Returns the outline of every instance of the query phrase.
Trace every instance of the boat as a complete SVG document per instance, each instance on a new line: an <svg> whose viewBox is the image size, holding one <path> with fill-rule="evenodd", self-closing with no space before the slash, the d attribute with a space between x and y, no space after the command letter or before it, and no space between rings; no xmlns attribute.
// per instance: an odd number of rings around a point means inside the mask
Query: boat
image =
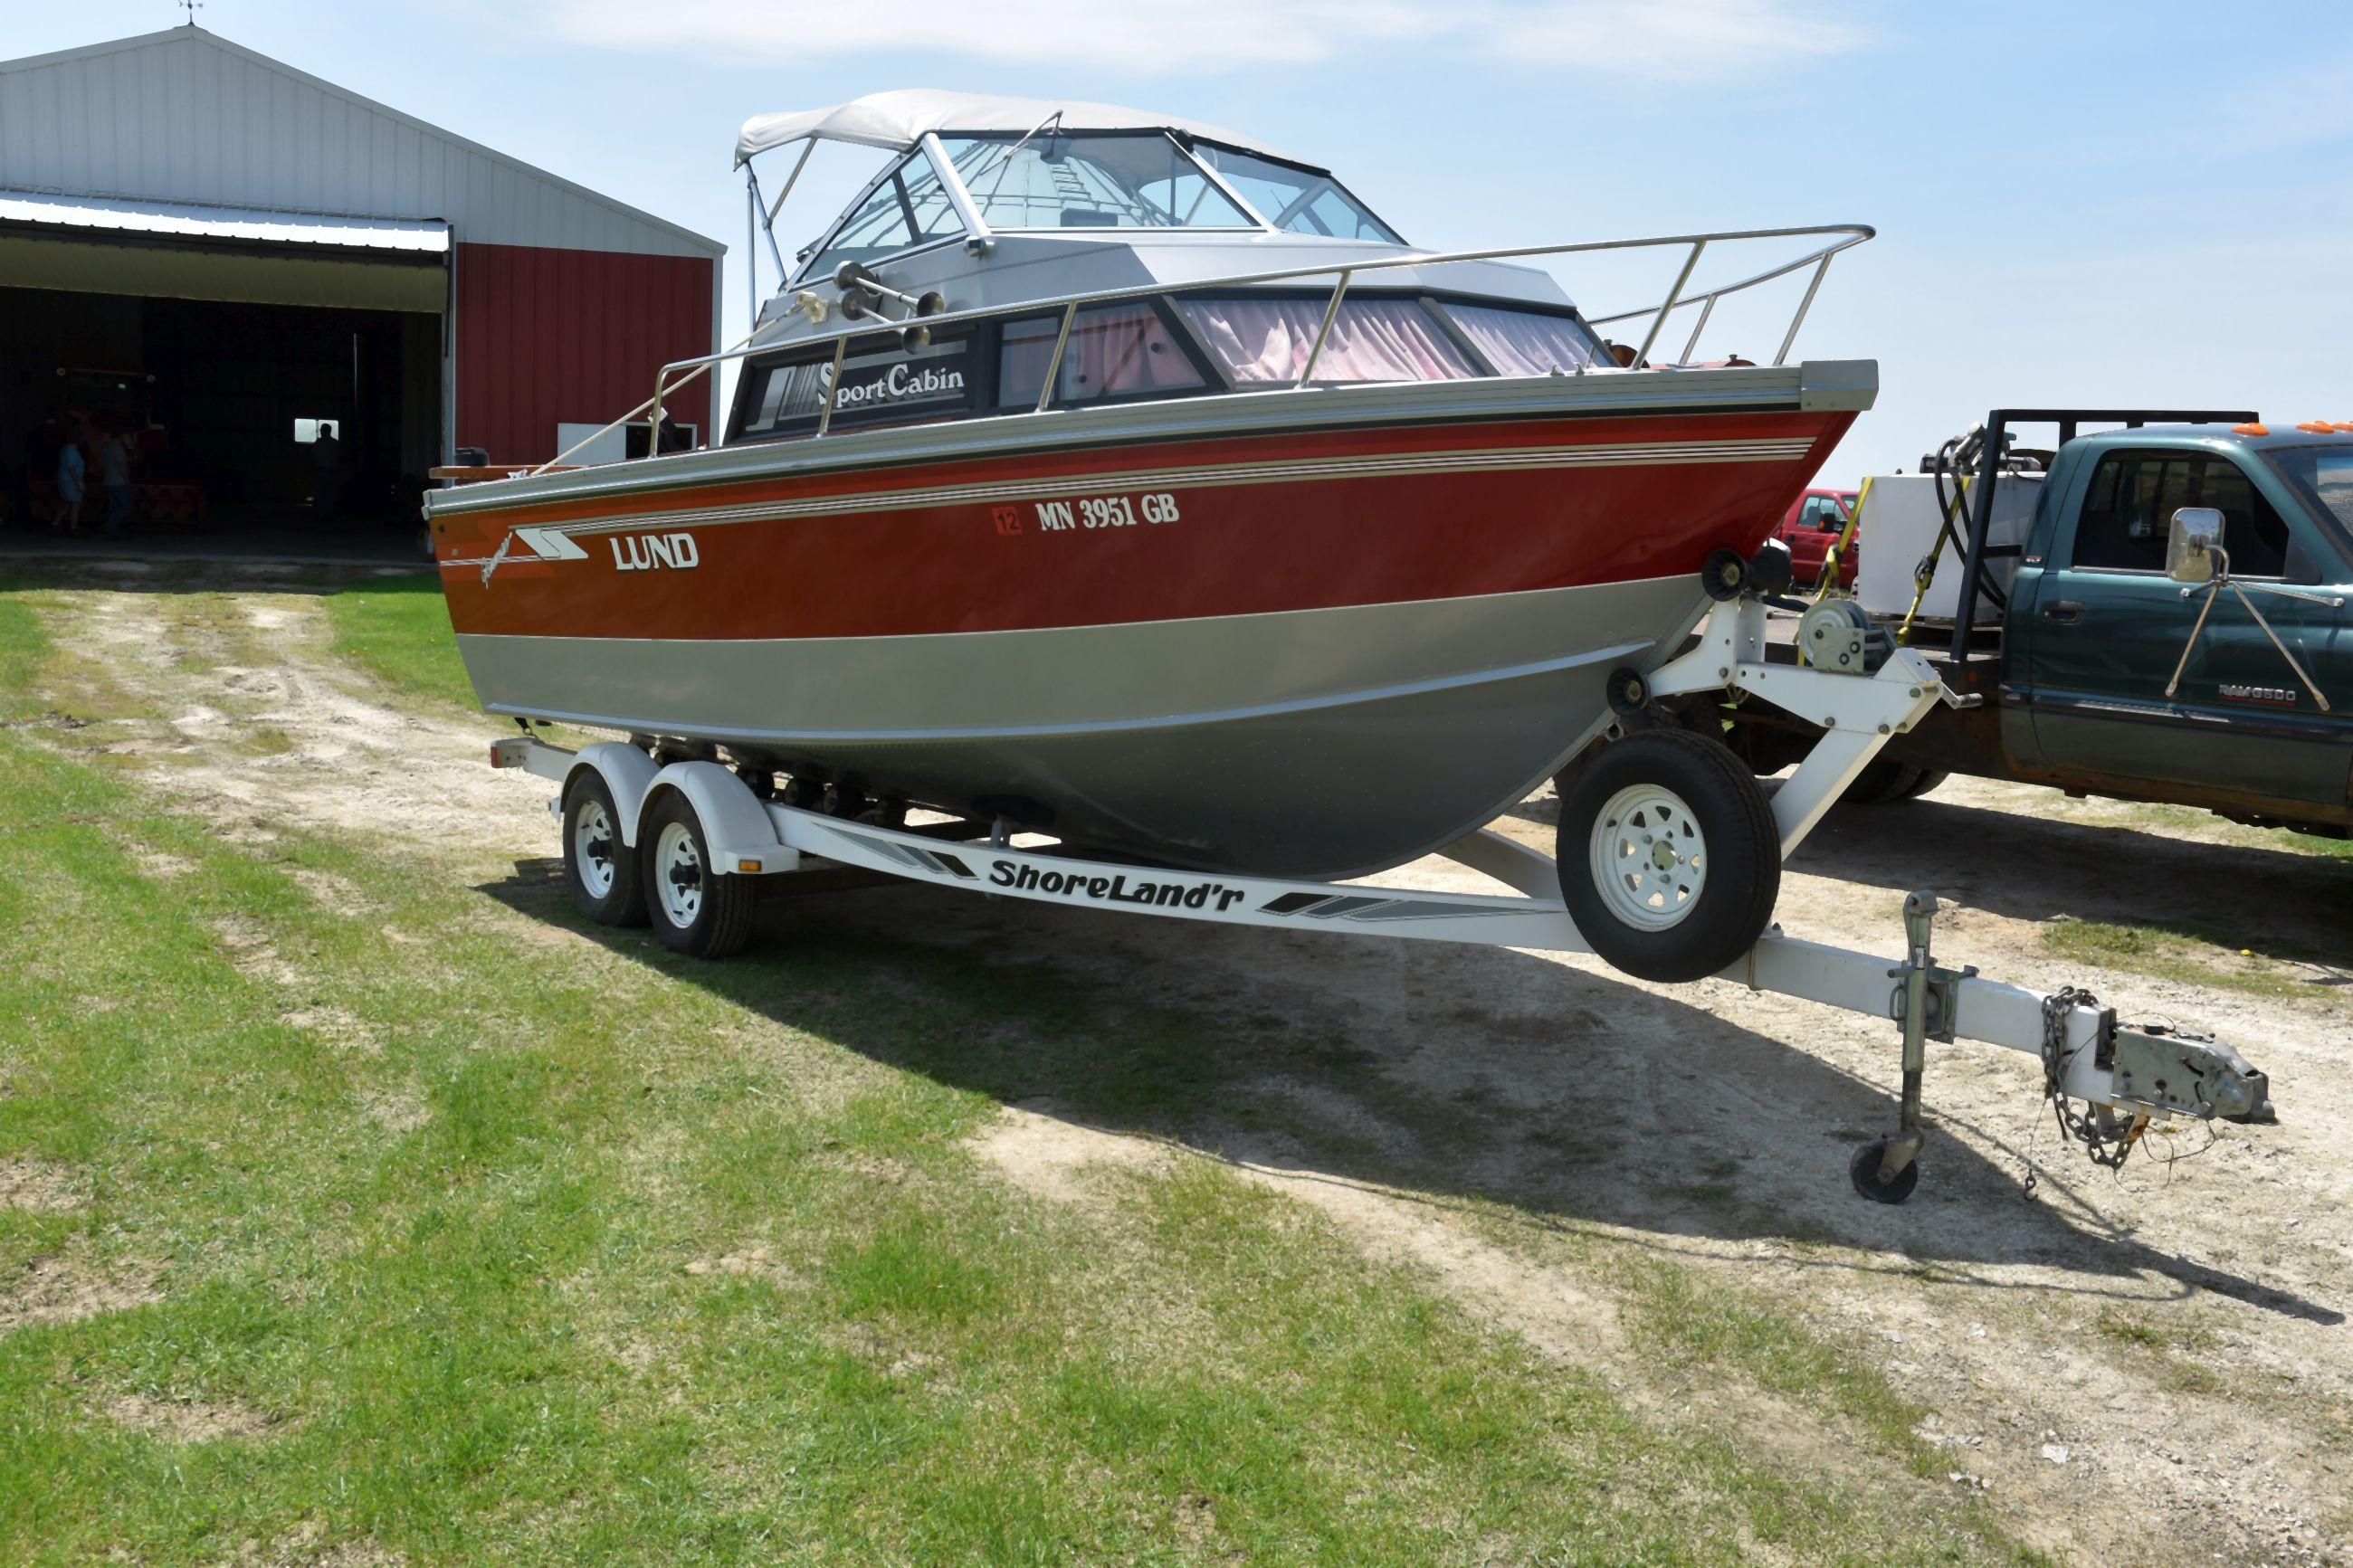
<svg viewBox="0 0 2353 1568"><path fill-rule="evenodd" d="M527 472L431 492L428 521L459 653L488 711L627 732L657 757L713 756L801 801L891 821L910 805L1055 839L1099 859L1273 877L1346 879L1401 864L1475 830L1587 749L1612 725L1611 679L1663 664L1707 610L1703 567L1755 555L1877 387L1872 361L1787 359L1831 258L1872 234L1852 224L1447 252L1413 247L1329 170L1215 126L1118 106L909 90L748 121L735 152L780 280L744 345L668 367L638 416L660 430L665 397L721 362L741 362L722 438L700 449ZM813 243L786 258L773 220L818 142L881 149L884 167ZM1772 363L1694 356L1718 301L1780 278L1804 291ZM1634 311L1589 316L1546 268L1649 248L1677 272L1672 289ZM1703 258L1768 241L1798 254L1712 289L1694 281ZM772 202L758 161L789 148L799 159Z"/></svg>

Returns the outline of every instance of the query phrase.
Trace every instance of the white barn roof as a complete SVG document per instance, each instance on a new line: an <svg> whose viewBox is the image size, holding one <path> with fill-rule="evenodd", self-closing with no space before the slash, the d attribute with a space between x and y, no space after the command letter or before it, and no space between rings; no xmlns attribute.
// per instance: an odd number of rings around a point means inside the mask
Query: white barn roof
<svg viewBox="0 0 2353 1568"><path fill-rule="evenodd" d="M722 244L294 68L196 26L185 25L99 45L0 62L0 184L17 190L446 224L459 242L707 258L723 253Z"/></svg>
<svg viewBox="0 0 2353 1568"><path fill-rule="evenodd" d="M155 236L438 254L448 250L448 226L438 220L364 218L311 213L234 207L207 204L79 196L0 187L0 222Z"/></svg>
<svg viewBox="0 0 2353 1568"><path fill-rule="evenodd" d="M827 109L763 114L744 122L734 159L737 166L760 153L805 139L835 141L896 151L911 150L926 133L982 132L1022 134L1059 112L1060 129L1072 132L1166 129L1290 162L1298 162L1257 141L1213 125L1153 111L1092 102L1045 100L929 89L901 89L872 94Z"/></svg>

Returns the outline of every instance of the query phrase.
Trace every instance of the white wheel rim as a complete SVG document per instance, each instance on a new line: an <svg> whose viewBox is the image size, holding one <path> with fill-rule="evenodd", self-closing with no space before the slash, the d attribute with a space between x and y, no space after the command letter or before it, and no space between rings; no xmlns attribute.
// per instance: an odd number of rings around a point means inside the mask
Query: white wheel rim
<svg viewBox="0 0 2353 1568"><path fill-rule="evenodd" d="M673 925L683 930L693 924L701 910L705 870L695 837L683 823L665 823L656 841L654 863L661 908Z"/></svg>
<svg viewBox="0 0 2353 1568"><path fill-rule="evenodd" d="M615 858L617 843L610 817L600 801L585 801L575 816L573 839L575 867L583 887L595 899L601 900L610 895L618 871Z"/></svg>
<svg viewBox="0 0 2353 1568"><path fill-rule="evenodd" d="M1592 881L1611 913L1627 925L1650 931L1669 929L1683 921L1696 905L1705 883L1707 859L1704 836L1684 800L1669 789L1647 784L1630 786L1611 796L1595 819L1590 839L1589 866Z"/></svg>

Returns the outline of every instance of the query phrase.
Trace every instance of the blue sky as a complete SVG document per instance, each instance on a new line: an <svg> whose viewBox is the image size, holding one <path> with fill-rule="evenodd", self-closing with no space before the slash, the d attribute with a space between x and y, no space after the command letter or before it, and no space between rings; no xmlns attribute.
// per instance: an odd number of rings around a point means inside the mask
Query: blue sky
<svg viewBox="0 0 2353 1568"><path fill-rule="evenodd" d="M2353 6L2319 4L1846 5L1816 0L1132 0L985 6L964 0L376 0L370 5L206 0L198 21L240 43L728 242L727 329L743 321L743 197L728 165L736 125L755 111L821 106L886 87L931 86L1136 103L1234 127L1335 170L1415 243L1451 248L1820 222L1868 222L1881 237L1837 264L1798 344L1800 355L1877 358L1883 395L1824 472L1832 480L1905 465L1994 405L2069 402L2258 407L2274 418L2353 417L2346 355L2353 349ZM170 0L100 0L42 7L11 0L3 48L24 55L150 30L181 19ZM845 151L806 179L780 223L788 250L828 220L871 162ZM1645 277L1559 268L1573 295L1593 311L1662 291L1672 268L1662 258ZM1769 356L1795 290L1710 334L1707 347Z"/></svg>

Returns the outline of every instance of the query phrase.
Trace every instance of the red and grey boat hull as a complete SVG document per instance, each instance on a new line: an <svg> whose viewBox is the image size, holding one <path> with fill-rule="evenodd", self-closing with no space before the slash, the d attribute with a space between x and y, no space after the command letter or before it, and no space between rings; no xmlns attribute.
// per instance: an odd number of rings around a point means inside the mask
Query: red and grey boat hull
<svg viewBox="0 0 2353 1568"><path fill-rule="evenodd" d="M490 710L704 741L944 809L1006 817L1092 847L1170 864L1281 875L1342 876L1401 862L1473 828L1554 770L1607 722L1607 674L1661 661L1704 609L1697 571L1714 549L1755 550L1872 394L1868 365L1835 364L1203 398L744 447L438 493L430 509L454 626L474 685Z"/></svg>

